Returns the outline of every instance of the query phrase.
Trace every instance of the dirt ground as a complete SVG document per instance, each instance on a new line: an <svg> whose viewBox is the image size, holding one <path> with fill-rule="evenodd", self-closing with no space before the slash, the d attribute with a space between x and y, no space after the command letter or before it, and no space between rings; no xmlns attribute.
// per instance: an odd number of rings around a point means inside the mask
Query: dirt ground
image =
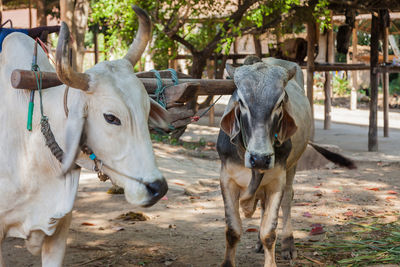
<svg viewBox="0 0 400 267"><path fill-rule="evenodd" d="M178 146L156 143L155 150L159 167L168 180L170 188L166 197L149 209L135 209L125 201L124 196L107 194L110 182L102 183L91 173L83 172L73 214L73 220L68 240L68 246L64 262L65 266L219 266L223 259L225 245L223 204L218 183L220 163L216 156L216 152L211 148L201 151L194 152ZM326 264L337 266L332 262L327 262L318 249L310 249L309 245L315 242L327 242L350 221L354 221L371 218L387 222L398 221L400 209L400 201L394 192L400 192L400 163L364 162L359 165L357 170L349 170L333 167L316 170L301 171L296 174L294 205L292 212L295 230L294 234L298 249L299 256L291 266L320 266ZM253 218L243 220L243 234L237 252L237 266L263 266L263 254L254 253L260 216L259 208ZM7 266L40 266L40 258L30 255L24 247L24 240L9 238L3 243L3 253ZM125 220L117 217L131 211L144 213L148 220L144 221ZM311 225L319 222L325 232L318 235L310 235ZM289 262L278 260L280 266L289 266ZM279 243L276 253L279 260Z"/></svg>

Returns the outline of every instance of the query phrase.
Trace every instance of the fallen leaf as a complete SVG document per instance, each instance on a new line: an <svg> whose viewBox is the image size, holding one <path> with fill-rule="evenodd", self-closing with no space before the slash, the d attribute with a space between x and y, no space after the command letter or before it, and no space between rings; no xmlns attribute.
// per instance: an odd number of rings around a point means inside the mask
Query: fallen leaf
<svg viewBox="0 0 400 267"><path fill-rule="evenodd" d="M375 191L379 191L380 189L376 187L372 187L374 188L364 188L367 190Z"/></svg>
<svg viewBox="0 0 400 267"><path fill-rule="evenodd" d="M344 213L345 216L352 217L354 215L352 211L348 211Z"/></svg>
<svg viewBox="0 0 400 267"><path fill-rule="evenodd" d="M322 197L322 195L323 195L321 191L318 191L314 193L314 196Z"/></svg>
<svg viewBox="0 0 400 267"><path fill-rule="evenodd" d="M334 193L338 193L342 191L335 189L331 191Z"/></svg>
<svg viewBox="0 0 400 267"><path fill-rule="evenodd" d="M118 216L117 219L121 219L125 221L146 221L150 218L141 212L134 212L130 211L130 212L125 213Z"/></svg>
<svg viewBox="0 0 400 267"><path fill-rule="evenodd" d="M325 233L325 230L324 230L322 225L320 224L312 224L311 226L312 228L310 232L310 235L317 235Z"/></svg>
<svg viewBox="0 0 400 267"><path fill-rule="evenodd" d="M190 199L200 199L200 196L190 196Z"/></svg>
<svg viewBox="0 0 400 267"><path fill-rule="evenodd" d="M390 190L386 192L389 194L398 194L396 191Z"/></svg>
<svg viewBox="0 0 400 267"><path fill-rule="evenodd" d="M386 200L394 199L397 199L397 197L395 196L388 196L387 195Z"/></svg>
<svg viewBox="0 0 400 267"><path fill-rule="evenodd" d="M182 186L185 186L183 183L175 182L174 183L174 184Z"/></svg>
<svg viewBox="0 0 400 267"><path fill-rule="evenodd" d="M80 225L89 226L95 226L95 224L93 223L88 222L84 222Z"/></svg>
<svg viewBox="0 0 400 267"><path fill-rule="evenodd" d="M245 231L248 232L257 232L259 231L255 228L249 228Z"/></svg>
<svg viewBox="0 0 400 267"><path fill-rule="evenodd" d="M295 203L294 206L308 206L312 204L312 203L303 202L301 203Z"/></svg>
<svg viewBox="0 0 400 267"><path fill-rule="evenodd" d="M165 196L160 199L162 200L168 200L168 198L169 197Z"/></svg>
<svg viewBox="0 0 400 267"><path fill-rule="evenodd" d="M311 218L313 216L308 212L304 212L303 215L303 217Z"/></svg>

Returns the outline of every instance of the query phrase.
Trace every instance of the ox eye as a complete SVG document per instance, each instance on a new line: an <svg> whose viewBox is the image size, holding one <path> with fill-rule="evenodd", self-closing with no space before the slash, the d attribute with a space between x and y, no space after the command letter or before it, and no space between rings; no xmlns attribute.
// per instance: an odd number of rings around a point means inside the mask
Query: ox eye
<svg viewBox="0 0 400 267"><path fill-rule="evenodd" d="M115 116L111 114L106 114L104 113L103 115L104 117L107 122L108 123L117 125L121 125L121 123L120 119L119 119Z"/></svg>

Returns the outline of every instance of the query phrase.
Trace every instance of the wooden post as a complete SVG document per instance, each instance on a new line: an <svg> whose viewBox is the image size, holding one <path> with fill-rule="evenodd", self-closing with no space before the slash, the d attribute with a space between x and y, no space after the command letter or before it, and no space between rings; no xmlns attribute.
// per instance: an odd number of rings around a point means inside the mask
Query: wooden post
<svg viewBox="0 0 400 267"><path fill-rule="evenodd" d="M377 126L377 111L378 89L378 73L375 72L375 68L378 66L379 50L378 52L379 44L379 21L377 12L372 12L371 30L370 57L370 83L371 87L370 98L370 108L369 121L368 144L368 151L378 151Z"/></svg>
<svg viewBox="0 0 400 267"><path fill-rule="evenodd" d="M325 96L324 105L324 130L326 130L330 129L331 125L331 107L332 85L332 73L328 70L325 74L324 92ZM326 58L328 63L334 63L334 49L333 28L333 24L331 28L327 30L327 36L326 40L327 44ZM332 11L331 13L331 22L332 20Z"/></svg>
<svg viewBox="0 0 400 267"><path fill-rule="evenodd" d="M98 48L98 27L96 24L95 28L96 27L94 31L93 30L93 35L94 51L94 63L97 64L98 62L99 53Z"/></svg>
<svg viewBox="0 0 400 267"><path fill-rule="evenodd" d="M208 59L207 60L207 73L208 79L213 79L214 77L212 61ZM209 121L209 126L214 126L215 120L215 111L213 106L209 111L208 113ZM213 99L210 101L213 102Z"/></svg>
<svg viewBox="0 0 400 267"><path fill-rule="evenodd" d="M313 87L314 83L313 79L313 75L315 63L314 64L315 51L316 29L316 23L314 19L312 19L312 21L307 22L307 44L308 42L307 49L307 96L310 103L311 108L312 128L311 140L313 140L314 136L314 128L315 130L314 121L313 97Z"/></svg>
<svg viewBox="0 0 400 267"><path fill-rule="evenodd" d="M29 28L32 28L32 7L31 0L29 0L28 4L29 18Z"/></svg>
<svg viewBox="0 0 400 267"><path fill-rule="evenodd" d="M383 83L383 110L384 130L384 137L389 137L389 74L388 72L384 72L382 73ZM389 28L385 26L383 34L383 59L384 63L388 62L388 42ZM388 26L390 25L385 25Z"/></svg>
<svg viewBox="0 0 400 267"><path fill-rule="evenodd" d="M351 71L352 83L351 89L350 108L352 110L356 110L357 108L357 98L358 78L358 73L357 71L353 71L352 73ZM352 33L352 37L353 53L352 62L353 64L357 63L357 59L356 58L358 53L357 48L358 39L357 36L358 27L358 23L359 22L355 21L355 26Z"/></svg>

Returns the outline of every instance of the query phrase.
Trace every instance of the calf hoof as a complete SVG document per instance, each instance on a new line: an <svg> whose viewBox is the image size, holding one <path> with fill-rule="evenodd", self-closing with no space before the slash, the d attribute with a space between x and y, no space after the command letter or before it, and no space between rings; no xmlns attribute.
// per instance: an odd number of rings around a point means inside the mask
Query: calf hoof
<svg viewBox="0 0 400 267"><path fill-rule="evenodd" d="M258 239L255 249L255 252L258 253L264 253L264 248L262 243L260 239Z"/></svg>
<svg viewBox="0 0 400 267"><path fill-rule="evenodd" d="M293 235L289 237L285 238L282 240L282 244L281 255L284 260L294 260L297 256L297 252L294 243Z"/></svg>
<svg viewBox="0 0 400 267"><path fill-rule="evenodd" d="M230 260L226 260L222 263L221 267L234 267L234 266Z"/></svg>

